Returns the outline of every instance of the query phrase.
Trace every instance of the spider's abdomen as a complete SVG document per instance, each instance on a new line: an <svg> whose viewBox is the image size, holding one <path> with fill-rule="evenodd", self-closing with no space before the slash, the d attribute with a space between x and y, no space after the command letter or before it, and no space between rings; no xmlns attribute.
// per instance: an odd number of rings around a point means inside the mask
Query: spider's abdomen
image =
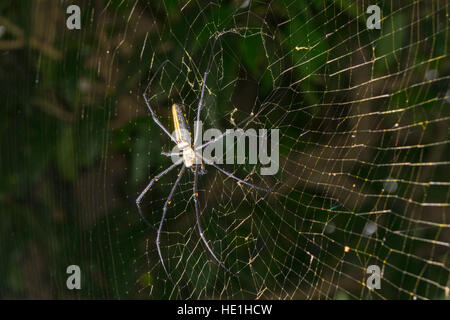
<svg viewBox="0 0 450 320"><path fill-rule="evenodd" d="M191 135L188 124L181 106L176 104L172 104L172 113L174 124L175 132L175 136L177 143L178 148L182 150L186 149L186 148L191 146Z"/></svg>
<svg viewBox="0 0 450 320"><path fill-rule="evenodd" d="M172 112L175 130L175 137L177 142L177 146L183 153L183 158L185 166L189 168L193 166L195 162L195 153L191 146L191 135L188 124L183 111L182 107L176 104L172 104Z"/></svg>

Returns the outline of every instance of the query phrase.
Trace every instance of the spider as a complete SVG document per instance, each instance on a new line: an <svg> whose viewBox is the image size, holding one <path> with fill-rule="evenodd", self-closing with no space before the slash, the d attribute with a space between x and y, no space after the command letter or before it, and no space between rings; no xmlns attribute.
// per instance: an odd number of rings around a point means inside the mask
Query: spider
<svg viewBox="0 0 450 320"><path fill-rule="evenodd" d="M142 213L140 204L142 199L152 186L156 182L165 175L176 167L181 166L178 176L163 206L161 219L157 230L156 245L160 260L165 273L172 283L174 283L165 265L160 248L160 238L163 225L169 205L171 204L174 193L187 167L194 173L193 190L193 197L196 216L196 224L201 239L207 249L216 262L229 273L233 274L215 254L206 239L201 225L200 218L198 186L198 174L202 175L206 173L204 169L204 163L215 168L227 176L243 184L261 191L270 192L270 190L262 187L256 186L239 178L216 165L213 161L202 156L199 153L204 147L221 139L227 135L226 132L199 146L195 143L197 140L199 132L198 127L194 134L194 144L190 144L190 131L183 111L184 107L177 104L172 104L172 114L175 130L175 137L171 135L163 124L158 119L148 100L147 93L154 78L168 61L167 59L160 65L151 79L144 92L143 97L147 107L154 121L161 129L177 146L181 151L178 155L182 155L182 157L166 169L153 177L149 183L136 200L139 213L144 221L149 224ZM197 110L196 120L200 119L201 109L202 109L207 78L209 73L213 57L214 49L217 38L216 36L211 48L211 53L205 73L204 72L201 92ZM175 154L162 152L162 155L171 156Z"/></svg>

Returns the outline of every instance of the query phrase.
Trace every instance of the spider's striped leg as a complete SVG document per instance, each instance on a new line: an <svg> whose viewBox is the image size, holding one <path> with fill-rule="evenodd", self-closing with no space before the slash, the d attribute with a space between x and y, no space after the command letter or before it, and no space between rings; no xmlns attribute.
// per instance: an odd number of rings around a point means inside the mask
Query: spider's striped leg
<svg viewBox="0 0 450 320"><path fill-rule="evenodd" d="M183 159L182 158L180 159L169 167L154 177L147 186L138 197L136 200L136 204L138 205L138 208L141 201L144 196L155 182L157 181L163 176L167 173L172 170L177 166L182 163Z"/></svg>
<svg viewBox="0 0 450 320"><path fill-rule="evenodd" d="M162 152L161 151L161 155L168 156L166 157L178 156L182 156L183 154L183 152L174 153Z"/></svg>
<svg viewBox="0 0 450 320"><path fill-rule="evenodd" d="M209 73L212 62L212 61L214 54L214 49L217 39L218 38L215 38L213 44L212 42L211 52L207 67L203 77L203 81L202 86L199 103L198 104L197 115L195 121L199 121L200 119L201 108L202 108L204 97L204 90L205 92L207 78ZM194 145L196 145L199 134L199 126L197 126L197 128L194 134Z"/></svg>
<svg viewBox="0 0 450 320"><path fill-rule="evenodd" d="M155 228L148 221L143 214L141 208L140 203L143 197L146 193L157 180L161 177L170 171L181 163L181 161L179 161L168 168L153 178L144 190L139 196L136 201L136 203L138 210L139 214L142 219L148 226L154 230Z"/></svg>
<svg viewBox="0 0 450 320"><path fill-rule="evenodd" d="M167 60L160 65L151 79L145 90L143 94L143 97L155 123L171 138L171 140L177 143L176 139L174 138L164 126L158 119L148 100L147 96L147 92L151 84L156 76L162 68L167 62L170 62Z"/></svg>
<svg viewBox="0 0 450 320"><path fill-rule="evenodd" d="M185 169L185 165L183 164L182 168L181 168L175 183L171 190L171 191L165 203L163 208L163 212L157 233L156 242L157 249L160 259L161 263L166 274L170 280L174 285L176 285L175 283L169 274L164 263L160 247L160 237L162 228L165 218L167 211L168 205L171 203L174 192L180 181L182 176L183 176Z"/></svg>
<svg viewBox="0 0 450 320"><path fill-rule="evenodd" d="M209 245L204 235L203 230L201 226L200 219L199 207L198 202L198 174L197 169L194 173L194 182L193 191L194 205L196 213L196 217L198 230L201 238L206 247L210 253L219 265L226 270L226 271L235 276L235 274L233 273L218 259Z"/></svg>

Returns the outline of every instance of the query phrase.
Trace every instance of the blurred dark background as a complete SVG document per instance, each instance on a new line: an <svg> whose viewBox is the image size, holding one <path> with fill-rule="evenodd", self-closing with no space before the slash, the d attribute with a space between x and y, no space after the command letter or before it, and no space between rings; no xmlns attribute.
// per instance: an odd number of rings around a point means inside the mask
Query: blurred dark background
<svg viewBox="0 0 450 320"><path fill-rule="evenodd" d="M449 5L447 1L378 1L383 17L382 30L367 30L365 9L373 3L369 1L141 1L4 1L0 1L0 174L0 297L4 299L29 298L295 298L383 299L448 298L449 252L449 85ZM240 270L241 279L230 277L214 263L196 234L194 211L190 201L192 174L188 174L181 184L163 236L163 253L174 278L179 279L182 289L174 288L164 275L154 244L155 232L140 219L134 201L151 177L172 163L159 153L172 149L172 144L153 122L141 96L158 66L167 58L170 62L152 83L150 97L161 121L171 129L169 106L175 102L185 104L190 120L196 111L203 73L211 53L211 39L222 33L213 52L214 58L208 83L204 121L209 127L230 128L253 113L259 115L246 127L261 128L280 128L281 171L275 177L260 177L253 166L227 166L228 170L255 183L276 187L276 194L268 197L240 187L211 168L200 184L204 228L215 251L233 271ZM153 189L144 203L145 216L157 227L163 203L175 179L175 172ZM371 264L380 264L386 277L379 292L365 288L365 268ZM67 265L78 264L82 271L82 290L69 291L66 287ZM81 30L66 29L66 7L76 3L81 9Z"/></svg>

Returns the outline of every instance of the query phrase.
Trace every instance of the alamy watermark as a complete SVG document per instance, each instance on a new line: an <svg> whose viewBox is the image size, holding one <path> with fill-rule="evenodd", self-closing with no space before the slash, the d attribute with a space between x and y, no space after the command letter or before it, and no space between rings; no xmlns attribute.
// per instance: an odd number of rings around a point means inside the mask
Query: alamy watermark
<svg viewBox="0 0 450 320"><path fill-rule="evenodd" d="M369 273L370 275L367 279L367 284L366 284L369 289L381 289L381 275L382 277L381 271L379 266L375 265L369 265L366 271L368 275Z"/></svg>
<svg viewBox="0 0 450 320"><path fill-rule="evenodd" d="M69 14L69 15L66 21L66 25L69 30L73 30L75 29L80 30L81 28L81 10L79 6L77 5L69 5L66 10L66 13Z"/></svg>
<svg viewBox="0 0 450 320"><path fill-rule="evenodd" d="M277 173L279 169L279 129L259 129L258 131L254 129L228 129L224 132L214 128L209 129L203 132L203 125L201 120L194 123L194 130L198 135L192 149L196 153L195 164L200 164L203 162L213 162L216 164L255 164L259 163L264 166L260 170L260 175L273 175ZM174 163L180 160L183 155L183 150L178 143L172 150L171 157ZM186 137L187 143L191 146L191 133L186 129L181 129L183 137ZM176 136L175 130L172 136Z"/></svg>
<svg viewBox="0 0 450 320"><path fill-rule="evenodd" d="M75 289L80 290L81 288L81 270L79 266L77 265L69 265L66 270L66 273L69 274L66 281L66 285L69 290L73 290Z"/></svg>
<svg viewBox="0 0 450 320"><path fill-rule="evenodd" d="M381 29L381 10L379 6L375 5L370 5L367 9L366 14L371 14L367 20L366 25L369 30L377 29Z"/></svg>

